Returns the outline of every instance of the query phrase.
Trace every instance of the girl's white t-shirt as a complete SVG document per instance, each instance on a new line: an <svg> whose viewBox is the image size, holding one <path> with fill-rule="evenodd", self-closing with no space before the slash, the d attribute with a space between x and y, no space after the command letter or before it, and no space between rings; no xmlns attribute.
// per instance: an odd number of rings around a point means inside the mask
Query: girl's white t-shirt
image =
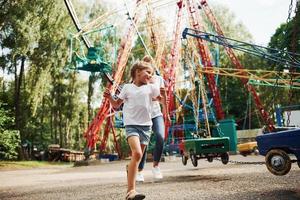
<svg viewBox="0 0 300 200"><path fill-rule="evenodd" d="M151 118L154 118L162 115L161 109L159 101L152 101L152 107ZM153 76L154 82L153 84L157 85L158 88L163 88L165 87L163 78L161 76L155 75Z"/></svg>
<svg viewBox="0 0 300 200"><path fill-rule="evenodd" d="M136 86L136 85L132 83L130 84L125 84L122 89L119 95L118 94L118 98L122 99L124 103L123 108L123 115L124 125L132 125L151 126L152 124L151 116L152 104L152 98L153 98L157 97L160 93L159 87L155 84L148 84L140 86Z"/></svg>

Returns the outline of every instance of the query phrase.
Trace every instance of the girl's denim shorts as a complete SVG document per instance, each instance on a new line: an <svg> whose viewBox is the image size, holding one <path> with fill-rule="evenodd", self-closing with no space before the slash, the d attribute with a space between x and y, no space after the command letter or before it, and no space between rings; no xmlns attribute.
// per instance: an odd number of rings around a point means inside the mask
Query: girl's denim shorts
<svg viewBox="0 0 300 200"><path fill-rule="evenodd" d="M126 125L125 127L126 135L126 139L127 139L132 136L138 136L141 144L148 145L148 144L150 140L151 130L151 126L147 126L131 125Z"/></svg>

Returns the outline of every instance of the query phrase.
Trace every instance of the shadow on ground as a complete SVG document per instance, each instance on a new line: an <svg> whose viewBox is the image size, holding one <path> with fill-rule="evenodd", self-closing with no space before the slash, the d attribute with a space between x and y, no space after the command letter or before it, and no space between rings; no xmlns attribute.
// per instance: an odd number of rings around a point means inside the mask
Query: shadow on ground
<svg viewBox="0 0 300 200"><path fill-rule="evenodd" d="M184 175L180 176L176 176L164 177L165 178L161 181L156 181L154 182L161 183L176 183L189 182L201 181L212 182L218 182L231 180L231 178L223 177L210 176L196 175ZM151 181L149 182L145 182L142 184L149 184L154 183Z"/></svg>

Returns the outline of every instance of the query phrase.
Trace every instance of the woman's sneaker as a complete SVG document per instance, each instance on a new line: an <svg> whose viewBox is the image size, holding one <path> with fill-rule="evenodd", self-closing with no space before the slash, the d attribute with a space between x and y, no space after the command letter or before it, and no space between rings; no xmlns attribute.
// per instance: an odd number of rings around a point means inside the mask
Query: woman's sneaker
<svg viewBox="0 0 300 200"><path fill-rule="evenodd" d="M128 192L126 196L126 200L141 200L145 198L145 195L137 192L134 190L132 190Z"/></svg>
<svg viewBox="0 0 300 200"><path fill-rule="evenodd" d="M144 177L142 173L140 172L138 172L136 178L136 182L144 182Z"/></svg>
<svg viewBox="0 0 300 200"><path fill-rule="evenodd" d="M154 166L152 170L153 176L153 178L156 180L161 180L163 177L159 167L157 165L155 168Z"/></svg>

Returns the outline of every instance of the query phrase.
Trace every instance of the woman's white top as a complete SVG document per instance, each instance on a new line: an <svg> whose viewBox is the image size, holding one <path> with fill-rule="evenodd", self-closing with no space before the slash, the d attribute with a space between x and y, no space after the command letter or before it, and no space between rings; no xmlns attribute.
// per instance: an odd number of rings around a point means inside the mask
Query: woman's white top
<svg viewBox="0 0 300 200"><path fill-rule="evenodd" d="M152 107L151 118L153 118L163 115L161 111L161 109L159 101L152 101ZM163 78L161 76L155 75L153 76L154 82L153 84L157 85L158 88L163 88L165 87Z"/></svg>
<svg viewBox="0 0 300 200"><path fill-rule="evenodd" d="M152 104L152 98L156 98L160 94L160 90L157 84L148 84L140 86L136 86L135 84L131 83L129 84L125 84L122 89L119 95L118 94L118 98L122 99L124 103L123 108L123 115L124 125L132 125L151 126L152 124L151 116Z"/></svg>

